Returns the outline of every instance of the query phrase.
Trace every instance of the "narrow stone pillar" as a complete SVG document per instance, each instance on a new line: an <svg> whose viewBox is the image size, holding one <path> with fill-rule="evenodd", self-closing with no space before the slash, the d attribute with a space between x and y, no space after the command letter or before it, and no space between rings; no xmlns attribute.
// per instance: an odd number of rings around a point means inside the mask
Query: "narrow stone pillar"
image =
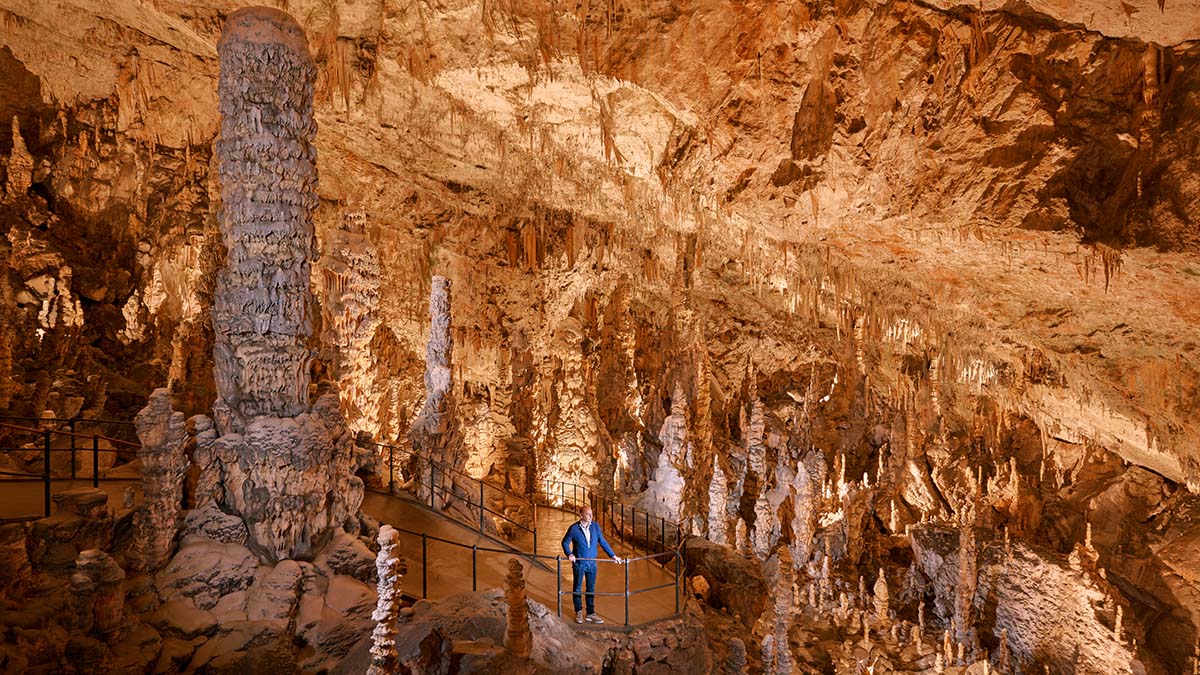
<svg viewBox="0 0 1200 675"><path fill-rule="evenodd" d="M377 588L377 606L371 617L377 622L372 634L373 644L370 650L372 661L367 671L368 675L390 675L399 671L395 642L400 605L401 589L401 579L403 575L403 563L396 551L399 539L397 531L391 525L383 525L380 529L378 539L380 546L376 561L378 581Z"/></svg>
<svg viewBox="0 0 1200 675"><path fill-rule="evenodd" d="M528 617L528 607L526 603L526 586L523 567L519 560L512 558L508 562L509 571L506 577L505 593L508 607L507 614L507 628L505 638L505 648L516 657L528 658L532 652L532 637Z"/></svg>

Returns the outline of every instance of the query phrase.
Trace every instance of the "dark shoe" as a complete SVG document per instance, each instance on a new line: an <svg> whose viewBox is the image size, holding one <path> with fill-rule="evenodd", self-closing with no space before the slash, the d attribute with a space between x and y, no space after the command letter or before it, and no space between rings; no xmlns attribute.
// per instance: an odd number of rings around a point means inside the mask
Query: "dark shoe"
<svg viewBox="0 0 1200 675"><path fill-rule="evenodd" d="M575 622L578 624L584 623L584 615L583 611L576 612Z"/></svg>
<svg viewBox="0 0 1200 675"><path fill-rule="evenodd" d="M587 615L586 620L591 623L602 624L604 623L604 619L593 613Z"/></svg>

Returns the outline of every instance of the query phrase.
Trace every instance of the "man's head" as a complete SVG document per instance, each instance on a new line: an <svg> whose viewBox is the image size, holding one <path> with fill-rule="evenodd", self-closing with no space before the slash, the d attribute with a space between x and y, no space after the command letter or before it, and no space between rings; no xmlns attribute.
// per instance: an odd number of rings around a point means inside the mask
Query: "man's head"
<svg viewBox="0 0 1200 675"><path fill-rule="evenodd" d="M580 510L580 522L585 525L591 523L593 516L593 511L590 506L584 505Z"/></svg>

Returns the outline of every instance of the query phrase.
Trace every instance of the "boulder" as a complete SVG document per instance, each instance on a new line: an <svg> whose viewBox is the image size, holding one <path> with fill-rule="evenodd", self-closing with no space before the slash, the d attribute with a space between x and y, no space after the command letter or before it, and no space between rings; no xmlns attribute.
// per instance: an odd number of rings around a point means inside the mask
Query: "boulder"
<svg viewBox="0 0 1200 675"><path fill-rule="evenodd" d="M199 608L188 598L172 600L164 603L158 610L149 617L149 623L166 635L189 640L202 636L210 636L217 630L217 621L215 616L212 612Z"/></svg>
<svg viewBox="0 0 1200 675"><path fill-rule="evenodd" d="M290 623L297 607L299 590L303 579L301 569L298 563L292 560L283 560L252 585L247 594L245 609L248 620L265 622L270 625L278 632L284 632Z"/></svg>
<svg viewBox="0 0 1200 675"><path fill-rule="evenodd" d="M709 586L708 605L718 609L723 608L736 615L747 628L752 628L766 607L768 598L767 586L758 564L736 553L732 548L716 544L702 538L689 538L686 543L686 572L689 577L701 576Z"/></svg>
<svg viewBox="0 0 1200 675"><path fill-rule="evenodd" d="M164 601L190 597L198 608L208 610L214 607L222 596L248 588L253 582L258 566L258 560L250 550L238 544L222 543L196 537L187 537L176 555L155 578L155 586Z"/></svg>
<svg viewBox="0 0 1200 675"><path fill-rule="evenodd" d="M335 574L348 576L367 583L376 583L375 555L360 538L344 532L338 532L327 546L324 553L315 560L318 567L323 567Z"/></svg>
<svg viewBox="0 0 1200 675"><path fill-rule="evenodd" d="M183 536L194 535L204 537L218 542L236 544L245 544L248 535L245 524L241 518L224 512L214 505L210 503L200 508L189 511L184 518Z"/></svg>

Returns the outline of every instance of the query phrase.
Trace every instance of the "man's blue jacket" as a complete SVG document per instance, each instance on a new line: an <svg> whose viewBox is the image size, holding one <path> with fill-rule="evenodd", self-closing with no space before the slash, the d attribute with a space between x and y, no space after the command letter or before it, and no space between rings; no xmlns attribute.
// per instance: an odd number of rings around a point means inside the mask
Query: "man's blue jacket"
<svg viewBox="0 0 1200 675"><path fill-rule="evenodd" d="M562 541L562 549L567 556L574 554L577 558L598 558L598 547L602 549L611 557L616 557L611 547L605 539L597 522L593 521L589 524L590 545L584 535L583 529L579 522L573 523L568 529Z"/></svg>

